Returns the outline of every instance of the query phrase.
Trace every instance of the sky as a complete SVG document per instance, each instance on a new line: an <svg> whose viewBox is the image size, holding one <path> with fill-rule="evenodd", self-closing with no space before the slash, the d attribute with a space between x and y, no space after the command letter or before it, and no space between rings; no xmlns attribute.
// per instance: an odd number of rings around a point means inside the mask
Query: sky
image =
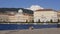
<svg viewBox="0 0 60 34"><path fill-rule="evenodd" d="M60 10L60 0L0 0L0 8L28 8L32 5L38 5L44 8L50 8L56 10Z"/></svg>

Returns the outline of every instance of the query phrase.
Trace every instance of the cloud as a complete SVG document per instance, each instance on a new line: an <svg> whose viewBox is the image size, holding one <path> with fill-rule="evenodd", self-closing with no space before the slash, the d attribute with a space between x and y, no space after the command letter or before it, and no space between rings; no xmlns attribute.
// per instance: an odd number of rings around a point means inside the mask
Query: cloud
<svg viewBox="0 0 60 34"><path fill-rule="evenodd" d="M38 5L33 5L29 8L25 8L28 9L33 10L44 9L44 8Z"/></svg>

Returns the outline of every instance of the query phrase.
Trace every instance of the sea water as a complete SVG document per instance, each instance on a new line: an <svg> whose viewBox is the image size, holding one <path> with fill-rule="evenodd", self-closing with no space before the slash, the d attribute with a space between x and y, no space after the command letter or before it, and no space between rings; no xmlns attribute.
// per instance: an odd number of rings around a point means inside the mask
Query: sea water
<svg viewBox="0 0 60 34"><path fill-rule="evenodd" d="M57 24L34 24L36 25L32 24L0 24L0 30L16 30L21 29L19 30L25 29L29 29L30 25L31 26L35 29L47 28L57 28Z"/></svg>

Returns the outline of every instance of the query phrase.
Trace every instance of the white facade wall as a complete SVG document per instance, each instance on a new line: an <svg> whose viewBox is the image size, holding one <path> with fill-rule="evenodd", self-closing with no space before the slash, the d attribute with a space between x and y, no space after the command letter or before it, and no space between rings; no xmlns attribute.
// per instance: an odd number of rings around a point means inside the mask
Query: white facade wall
<svg viewBox="0 0 60 34"><path fill-rule="evenodd" d="M9 21L12 22L26 22L27 17L22 14L16 13L18 14L16 14L13 16L9 16Z"/></svg>
<svg viewBox="0 0 60 34"><path fill-rule="evenodd" d="M24 15L23 10L19 9L21 10L18 10L18 14L17 12L14 16L9 16L9 21L12 22L26 22L26 19L29 23L32 19L31 17L33 16L29 16L29 14Z"/></svg>
<svg viewBox="0 0 60 34"><path fill-rule="evenodd" d="M54 22L57 21L57 12L51 11L35 11L34 14L34 22L38 22L39 18L41 22L51 21L50 20L52 19Z"/></svg>
<svg viewBox="0 0 60 34"><path fill-rule="evenodd" d="M8 22L9 20L8 19L8 15L1 14L0 17L0 22Z"/></svg>
<svg viewBox="0 0 60 34"><path fill-rule="evenodd" d="M60 11L56 12L59 14L57 14L59 21L60 19Z"/></svg>
<svg viewBox="0 0 60 34"><path fill-rule="evenodd" d="M22 12L24 11L20 9L20 10L18 10L18 13L15 14L14 16L9 16L9 20L10 22L26 22L26 19L24 19L25 18ZM24 17L24 18L23 18Z"/></svg>
<svg viewBox="0 0 60 34"><path fill-rule="evenodd" d="M17 15L19 14L15 15L17 19L17 22L26 22L27 17L22 14Z"/></svg>

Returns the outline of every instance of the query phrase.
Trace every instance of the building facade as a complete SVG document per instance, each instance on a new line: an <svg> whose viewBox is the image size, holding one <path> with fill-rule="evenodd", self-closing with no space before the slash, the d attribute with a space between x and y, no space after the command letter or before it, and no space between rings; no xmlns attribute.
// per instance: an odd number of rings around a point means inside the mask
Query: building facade
<svg viewBox="0 0 60 34"><path fill-rule="evenodd" d="M33 19L33 13L30 13L30 12L33 12L31 10L27 10L27 9L19 9L18 12L15 14L14 15L12 14L13 16L9 16L9 20L10 22L32 22L32 19ZM29 11L30 11L30 12ZM29 12L29 13L28 12Z"/></svg>
<svg viewBox="0 0 60 34"><path fill-rule="evenodd" d="M36 10L34 13L34 22L38 22L40 20L42 22L46 22L52 20L53 22L57 22L57 12L55 10L49 9L38 9L40 10Z"/></svg>
<svg viewBox="0 0 60 34"><path fill-rule="evenodd" d="M20 8L19 9L11 8L4 8L1 10L0 8L1 13L0 11L0 22L33 22L31 21L38 22L38 21L45 22L50 22L52 19L53 22L57 22L58 20L59 18L60 20L60 12L58 12L52 9L40 9L32 11L32 10Z"/></svg>
<svg viewBox="0 0 60 34"><path fill-rule="evenodd" d="M16 9L18 8L0 8L0 12L1 10L0 15L0 22L27 22L25 21L30 22L31 22L33 18L33 11L31 10L20 8ZM1 12L2 12L2 13L1 14Z"/></svg>
<svg viewBox="0 0 60 34"><path fill-rule="evenodd" d="M0 22L8 22L9 20L8 19L8 15L0 13Z"/></svg>
<svg viewBox="0 0 60 34"><path fill-rule="evenodd" d="M60 11L58 11L57 14L59 21L60 19Z"/></svg>

